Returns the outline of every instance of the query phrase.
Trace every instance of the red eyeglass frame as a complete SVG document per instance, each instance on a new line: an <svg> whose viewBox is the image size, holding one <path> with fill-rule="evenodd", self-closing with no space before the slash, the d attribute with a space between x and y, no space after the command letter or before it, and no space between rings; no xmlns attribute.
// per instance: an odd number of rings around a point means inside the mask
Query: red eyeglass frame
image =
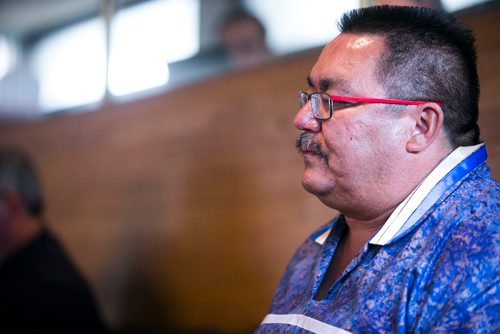
<svg viewBox="0 0 500 334"><path fill-rule="evenodd" d="M435 103L442 107L443 104L442 102L432 101L419 101L403 100L393 99L371 98L358 97L348 96L341 96L331 95L327 93L321 92L317 92L329 95L331 100L341 102L365 103L381 103L388 104L411 105L419 105L427 103ZM307 95L314 94L312 93Z"/></svg>

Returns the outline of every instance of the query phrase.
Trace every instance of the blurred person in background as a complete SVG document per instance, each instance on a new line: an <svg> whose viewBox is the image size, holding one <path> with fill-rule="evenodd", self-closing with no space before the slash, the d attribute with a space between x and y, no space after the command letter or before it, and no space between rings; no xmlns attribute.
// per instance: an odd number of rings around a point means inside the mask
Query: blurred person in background
<svg viewBox="0 0 500 334"><path fill-rule="evenodd" d="M481 141L478 123L479 109L479 82L473 33L451 15L428 8L397 6L374 6L351 11L341 18L340 34L324 48L308 77L308 90L298 94L300 106L293 123L300 132L296 146L304 161L302 186L339 214L316 232L301 245L287 266L273 298L269 313L258 328L256 333L495 333L500 327L500 183L493 179L486 163L487 156L485 144Z"/></svg>
<svg viewBox="0 0 500 334"><path fill-rule="evenodd" d="M0 333L26 333L34 331L48 333L101 333L106 331L90 288L67 255L61 244L44 223L44 202L41 188L36 173L35 167L27 153L17 148L2 146L0 150Z"/></svg>
<svg viewBox="0 0 500 334"><path fill-rule="evenodd" d="M222 19L220 26L220 33L221 43L227 59L230 64L238 67L257 64L263 62L271 57L271 53L267 45L266 38L266 30L264 26L258 18L245 10L239 9L230 13Z"/></svg>
<svg viewBox="0 0 500 334"><path fill-rule="evenodd" d="M218 38L218 43L214 46L204 50L191 58L169 64L170 77L169 84L172 87L192 82L204 78L231 70L260 64L273 57L272 53L268 47L266 39L266 29L259 19L246 10L239 7L230 11L219 20L216 26Z"/></svg>
<svg viewBox="0 0 500 334"><path fill-rule="evenodd" d="M390 5L395 6L411 6L431 8L441 10L443 10L442 4L440 0L369 0L364 2L366 2L368 6Z"/></svg>

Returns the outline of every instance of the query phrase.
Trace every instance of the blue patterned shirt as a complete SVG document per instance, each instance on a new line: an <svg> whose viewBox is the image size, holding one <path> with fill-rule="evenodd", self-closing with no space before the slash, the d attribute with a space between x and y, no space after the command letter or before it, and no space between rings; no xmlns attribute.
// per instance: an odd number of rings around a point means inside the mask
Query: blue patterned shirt
<svg viewBox="0 0 500 334"><path fill-rule="evenodd" d="M500 245L499 222L500 183L492 179L487 165L484 145L458 148L434 170L394 212L377 234L367 243L333 285L325 299L318 301L314 299L337 246L347 226L342 215L334 219L302 244L288 265L274 296L270 311L255 333L435 333L487 333L500 332Z"/></svg>

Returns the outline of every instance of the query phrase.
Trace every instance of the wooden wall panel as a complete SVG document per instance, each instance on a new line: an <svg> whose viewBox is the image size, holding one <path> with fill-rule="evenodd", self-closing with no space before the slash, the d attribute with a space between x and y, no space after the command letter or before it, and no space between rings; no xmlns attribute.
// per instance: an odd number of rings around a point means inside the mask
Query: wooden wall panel
<svg viewBox="0 0 500 334"><path fill-rule="evenodd" d="M107 319L115 328L130 324L143 324L161 327L214 328L230 332L242 331L256 326L265 314L280 274L295 248L313 229L327 220L333 213L303 191L299 181L302 163L294 148L295 132L292 121L296 108L296 91L305 86L305 78L318 52L314 51L291 59L278 60L261 68L227 75L213 80L145 100L107 107L97 111L57 117L6 129L0 136L1 140L15 142L29 149L40 166L48 199L48 216L50 224L63 239L76 260L95 288Z"/></svg>
<svg viewBox="0 0 500 334"><path fill-rule="evenodd" d="M481 137L487 146L489 157L488 162L496 179L500 179L500 99L499 95L500 85L500 33L500 5L497 1L494 6L477 10L473 12L461 14L460 18L465 24L473 29L477 37L478 55L478 68L481 86L480 113L479 122L481 130Z"/></svg>
<svg viewBox="0 0 500 334"><path fill-rule="evenodd" d="M3 128L0 134L0 141L20 144L32 153L40 168L48 200L48 223L60 236L78 265L93 285L107 320L115 329L134 324L150 328L213 329L232 333L250 331L265 315L273 292L286 263L298 245L311 232L335 214L302 189L299 181L303 163L293 147L297 131L293 128L292 121L296 109L296 91L305 88L305 78L318 55L318 49L295 56L280 59L259 68L226 75L144 100L104 107L97 111L60 116ZM472 13L461 18L477 31L479 50L479 66L483 87L480 122L490 155L490 164L496 177L500 177L500 135L498 129L500 106L497 92L500 87L499 42L499 10Z"/></svg>

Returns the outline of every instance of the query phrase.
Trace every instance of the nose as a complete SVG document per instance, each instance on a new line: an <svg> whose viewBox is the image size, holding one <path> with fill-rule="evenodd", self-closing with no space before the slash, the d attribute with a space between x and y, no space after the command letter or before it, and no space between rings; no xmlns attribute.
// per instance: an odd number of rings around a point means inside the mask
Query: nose
<svg viewBox="0 0 500 334"><path fill-rule="evenodd" d="M296 128L302 131L319 132L321 129L321 122L315 118L311 109L311 101L310 101L299 109L294 118L294 124Z"/></svg>

